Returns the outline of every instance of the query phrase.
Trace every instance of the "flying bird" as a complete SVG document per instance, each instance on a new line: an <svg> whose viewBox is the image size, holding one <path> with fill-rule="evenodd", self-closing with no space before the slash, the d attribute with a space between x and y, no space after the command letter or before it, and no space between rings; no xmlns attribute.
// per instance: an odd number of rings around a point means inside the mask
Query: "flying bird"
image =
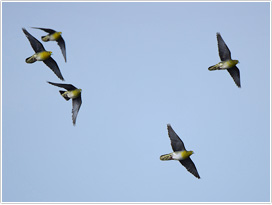
<svg viewBox="0 0 272 205"><path fill-rule="evenodd" d="M42 41L46 42L51 41L57 41L58 44L61 50L65 60L65 62L67 62L66 57L66 51L65 42L61 35L62 33L63 32L58 32L52 29L45 28L31 27L33 28L42 30L50 34L41 37Z"/></svg>
<svg viewBox="0 0 272 205"><path fill-rule="evenodd" d="M164 161L171 160L177 160L192 174L197 178L201 178L200 177L194 164L190 157L194 152L192 151L188 151L186 150L183 142L182 141L172 128L170 124L167 124L168 134L171 141L171 145L174 152L173 152L169 154L162 155L160 156L160 160Z"/></svg>
<svg viewBox="0 0 272 205"><path fill-rule="evenodd" d="M68 101L68 100L72 99L72 117L73 125L77 124L76 123L76 119L80 108L82 103L81 95L82 89L79 89L74 86L71 84L65 84L53 83L48 81L49 84L63 88L67 90L68 91L63 91L61 90L59 91L62 97L63 95L64 99Z"/></svg>
<svg viewBox="0 0 272 205"><path fill-rule="evenodd" d="M50 51L46 51L41 43L34 37L24 28L21 28L28 39L32 47L35 52L31 57L25 59L26 63L33 63L37 61L43 61L61 80L65 80L64 79L57 64L53 58L51 56L52 52Z"/></svg>
<svg viewBox="0 0 272 205"><path fill-rule="evenodd" d="M221 60L222 61L217 64L209 67L208 70L212 71L215 70L224 70L226 69L229 73L238 87L240 88L241 87L240 78L240 74L239 70L236 65L236 64L240 62L237 60L232 60L231 57L231 53L229 49L222 38L220 34L220 33L215 34L217 35L218 46L219 54Z"/></svg>

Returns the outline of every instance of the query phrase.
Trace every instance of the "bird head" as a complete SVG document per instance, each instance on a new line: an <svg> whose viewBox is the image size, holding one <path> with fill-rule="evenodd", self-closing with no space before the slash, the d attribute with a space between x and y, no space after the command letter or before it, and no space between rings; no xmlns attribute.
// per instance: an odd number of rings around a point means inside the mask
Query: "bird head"
<svg viewBox="0 0 272 205"><path fill-rule="evenodd" d="M82 89L77 89L77 93L80 95L82 91Z"/></svg>
<svg viewBox="0 0 272 205"><path fill-rule="evenodd" d="M238 64L240 62L238 60L234 60L235 64Z"/></svg>
<svg viewBox="0 0 272 205"><path fill-rule="evenodd" d="M50 51L47 52L51 55L52 55L52 52Z"/></svg>
<svg viewBox="0 0 272 205"><path fill-rule="evenodd" d="M188 151L190 155L194 154L194 152L192 151Z"/></svg>

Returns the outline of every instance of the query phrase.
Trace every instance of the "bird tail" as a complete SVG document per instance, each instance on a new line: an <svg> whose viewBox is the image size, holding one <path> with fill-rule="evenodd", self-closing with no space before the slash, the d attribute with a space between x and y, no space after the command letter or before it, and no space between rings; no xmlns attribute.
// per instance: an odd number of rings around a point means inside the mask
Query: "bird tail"
<svg viewBox="0 0 272 205"><path fill-rule="evenodd" d="M33 63L37 61L35 57L34 56L30 56L32 57L26 58L25 62L28 63Z"/></svg>
<svg viewBox="0 0 272 205"><path fill-rule="evenodd" d="M218 64L211 66L208 68L208 70L213 71L213 70L217 70L218 66L216 65Z"/></svg>
<svg viewBox="0 0 272 205"><path fill-rule="evenodd" d="M65 91L60 91L62 90L59 91L60 93L64 98L64 99L68 101L69 100L70 100L69 96L68 98L66 94L65 93L64 95Z"/></svg>
<svg viewBox="0 0 272 205"><path fill-rule="evenodd" d="M172 153L168 154L162 155L160 157L160 160L164 161L171 160L172 160Z"/></svg>
<svg viewBox="0 0 272 205"><path fill-rule="evenodd" d="M43 36L41 37L42 41L46 42L49 41L49 36Z"/></svg>

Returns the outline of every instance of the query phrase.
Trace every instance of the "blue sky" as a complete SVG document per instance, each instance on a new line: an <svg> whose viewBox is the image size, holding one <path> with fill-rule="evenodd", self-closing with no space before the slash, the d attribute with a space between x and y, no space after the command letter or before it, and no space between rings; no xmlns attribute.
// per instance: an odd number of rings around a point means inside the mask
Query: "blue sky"
<svg viewBox="0 0 272 205"><path fill-rule="evenodd" d="M270 200L270 9L270 3L266 2L174 2L147 3L133 2L90 2L36 3L2 2L2 189L2 202L266 202ZM66 43L67 59L66 64L56 42L43 43L45 49L53 52L52 57L57 61L66 82L82 89L82 105L77 118L77 124L73 127L71 118L72 103L63 99L59 93L59 88L45 82L61 82L44 63L25 64L25 59L34 53L22 30L23 26L38 39L46 32L30 28L35 27L51 28L61 32ZM173 161L164 162L159 159L160 155L172 152L166 128L168 122L184 142L186 148L195 152L191 157L202 179L197 179L187 171L179 162ZM231 52L233 59L238 59L241 78L241 90L236 86L227 71L208 71L208 67L220 61L217 47L216 32L220 32Z"/></svg>

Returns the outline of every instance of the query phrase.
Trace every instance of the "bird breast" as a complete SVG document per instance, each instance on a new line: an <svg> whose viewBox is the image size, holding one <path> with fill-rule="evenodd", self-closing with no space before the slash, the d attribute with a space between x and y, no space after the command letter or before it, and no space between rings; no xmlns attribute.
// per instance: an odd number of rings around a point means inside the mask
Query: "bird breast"
<svg viewBox="0 0 272 205"><path fill-rule="evenodd" d="M49 36L49 40L51 41L55 41L59 39L61 35L61 32L57 32L53 33L53 34Z"/></svg>
<svg viewBox="0 0 272 205"><path fill-rule="evenodd" d="M74 89L76 90L68 91L67 93L67 97L72 98L72 99L75 98L79 97L80 93L81 93L80 89Z"/></svg>
<svg viewBox="0 0 272 205"><path fill-rule="evenodd" d="M33 54L37 56L35 56L36 58L36 60L41 61L48 59L51 55L51 53L47 51L44 51L40 52L36 54Z"/></svg>
<svg viewBox="0 0 272 205"><path fill-rule="evenodd" d="M187 158L191 155L191 153L185 150L181 151L173 152L172 158L175 160L183 160Z"/></svg>
<svg viewBox="0 0 272 205"><path fill-rule="evenodd" d="M236 65L238 63L236 61L232 60L228 60L220 63L222 63L220 66L221 69L227 69L232 67Z"/></svg>

